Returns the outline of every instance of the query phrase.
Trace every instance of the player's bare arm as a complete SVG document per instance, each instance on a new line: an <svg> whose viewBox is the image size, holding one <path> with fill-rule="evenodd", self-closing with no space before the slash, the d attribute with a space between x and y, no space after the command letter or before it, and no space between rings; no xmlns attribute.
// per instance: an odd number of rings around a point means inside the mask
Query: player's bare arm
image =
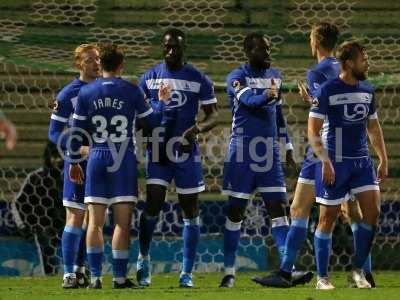
<svg viewBox="0 0 400 300"><path fill-rule="evenodd" d="M367 130L370 142L373 148L377 154L379 158L379 164L377 170L378 179L381 183L388 175L388 161L386 149L384 141L383 133L378 119L369 119L368 121Z"/></svg>
<svg viewBox="0 0 400 300"><path fill-rule="evenodd" d="M323 182L328 185L332 185L335 180L335 172L331 161L326 151L323 146L321 137L320 132L322 128L323 122L325 120L316 118L310 117L308 121L308 139L315 153L322 162L322 168Z"/></svg>
<svg viewBox="0 0 400 300"><path fill-rule="evenodd" d="M218 119L218 114L217 107L215 103L211 104L201 106L203 111L204 111L205 115L204 119L191 127L184 132L183 134L183 138L190 142L190 143L193 142L197 134L200 133L208 132L209 131L216 126L218 122L217 117Z"/></svg>
<svg viewBox="0 0 400 300"><path fill-rule="evenodd" d="M7 118L3 117L0 114L0 137L5 139L6 143L6 147L8 150L12 150L15 146L17 141L17 132L15 127Z"/></svg>

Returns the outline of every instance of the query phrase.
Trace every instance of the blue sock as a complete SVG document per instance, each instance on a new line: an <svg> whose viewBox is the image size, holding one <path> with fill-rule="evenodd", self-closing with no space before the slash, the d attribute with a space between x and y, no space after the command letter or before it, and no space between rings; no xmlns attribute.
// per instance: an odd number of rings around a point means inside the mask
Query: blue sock
<svg viewBox="0 0 400 300"><path fill-rule="evenodd" d="M226 220L224 234L224 269L226 275L235 275L235 263L237 251L240 239L242 221L236 223L231 221L227 218Z"/></svg>
<svg viewBox="0 0 400 300"><path fill-rule="evenodd" d="M286 240L289 229L288 217L284 216L282 217L275 218L271 220L271 233L278 249L280 260L282 263L284 257Z"/></svg>
<svg viewBox="0 0 400 300"><path fill-rule="evenodd" d="M70 226L65 226L62 236L62 252L64 268L64 274L73 273L74 271L74 263L78 252L80 238L82 232L81 228L74 227Z"/></svg>
<svg viewBox="0 0 400 300"><path fill-rule="evenodd" d="M354 267L362 269L367 260L367 258L370 254L373 241L375 234L375 227L371 225L363 223L357 223L352 227L355 227L354 234L355 237L354 242L355 248Z"/></svg>
<svg viewBox="0 0 400 300"><path fill-rule="evenodd" d="M75 265L77 269L85 266L86 254L86 228L82 227L82 232L79 244L78 252L75 261Z"/></svg>
<svg viewBox="0 0 400 300"><path fill-rule="evenodd" d="M89 264L91 275L91 277L101 277L102 273L102 267L104 248L102 247L92 247L88 246L87 249L87 257Z"/></svg>
<svg viewBox="0 0 400 300"><path fill-rule="evenodd" d="M372 262L371 253L370 253L367 258L362 268L365 273L371 273L372 271Z"/></svg>
<svg viewBox="0 0 400 300"><path fill-rule="evenodd" d="M372 261L371 254L370 252L362 268L365 273L371 273L372 271ZM355 244L358 227L358 225L357 223L353 223L352 225L351 223L351 227L353 234L354 249L356 249L356 245Z"/></svg>
<svg viewBox="0 0 400 300"><path fill-rule="evenodd" d="M147 256L149 254L150 246L152 240L155 227L158 221L158 216L149 216L144 212L143 212L140 217L140 221L139 240L140 254L143 256Z"/></svg>
<svg viewBox="0 0 400 300"><path fill-rule="evenodd" d="M285 247L285 252L280 267L281 270L287 272L292 272L293 267L298 253L305 241L307 236L308 219L299 218L297 219L292 219L290 227L287 235Z"/></svg>
<svg viewBox="0 0 400 300"><path fill-rule="evenodd" d="M183 262L182 273L191 273L193 268L196 256L197 246L199 241L200 235L200 221L199 217L191 219L183 219L184 223L183 236Z"/></svg>
<svg viewBox="0 0 400 300"><path fill-rule="evenodd" d="M324 233L316 229L314 237L314 243L316 260L317 270L318 275L320 278L324 277L328 277L328 270L331 251L332 245L332 233Z"/></svg>
<svg viewBox="0 0 400 300"><path fill-rule="evenodd" d="M112 250L113 262L113 280L117 281L118 283L122 283L125 281L127 273L127 267L129 259L129 250Z"/></svg>

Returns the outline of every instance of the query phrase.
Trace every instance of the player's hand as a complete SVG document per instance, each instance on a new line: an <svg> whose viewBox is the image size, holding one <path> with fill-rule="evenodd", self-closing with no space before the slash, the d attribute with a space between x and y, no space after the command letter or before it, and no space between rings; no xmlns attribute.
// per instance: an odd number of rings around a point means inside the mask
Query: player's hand
<svg viewBox="0 0 400 300"><path fill-rule="evenodd" d="M296 174L299 172L299 169L297 164L294 158L293 150L291 149L290 149L286 151L286 161L287 165L291 167Z"/></svg>
<svg viewBox="0 0 400 300"><path fill-rule="evenodd" d="M386 162L380 162L377 169L377 181L380 183L384 181L387 178L388 174L388 166Z"/></svg>
<svg viewBox="0 0 400 300"><path fill-rule="evenodd" d="M88 147L90 146L81 146L79 151L81 155L85 157L88 156L90 148Z"/></svg>
<svg viewBox="0 0 400 300"><path fill-rule="evenodd" d="M278 99L278 88L274 79L272 77L271 80L271 87L267 92L267 96L269 100L276 99L274 100Z"/></svg>
<svg viewBox="0 0 400 300"><path fill-rule="evenodd" d="M322 175L323 183L326 185L333 185L335 182L335 171L333 167L332 162L329 160L327 160L322 162Z"/></svg>
<svg viewBox="0 0 400 300"><path fill-rule="evenodd" d="M166 102L170 100L171 96L171 88L167 83L166 85L162 84L161 85L158 91L158 97L159 101Z"/></svg>
<svg viewBox="0 0 400 300"><path fill-rule="evenodd" d="M84 181L84 173L81 166L78 164L70 164L69 173L69 174L71 181L76 183L80 185L82 185Z"/></svg>
<svg viewBox="0 0 400 300"><path fill-rule="evenodd" d="M17 138L17 132L15 126L8 120L4 118L5 119L0 119L0 137L5 139L6 143L6 147L8 150L12 150L16 146Z"/></svg>
<svg viewBox="0 0 400 300"><path fill-rule="evenodd" d="M199 132L199 129L196 124L195 124L184 132L182 136L181 146L181 150L186 153L191 152L193 143L195 142L196 137Z"/></svg>
<svg viewBox="0 0 400 300"><path fill-rule="evenodd" d="M311 105L312 103L312 99L308 92L307 87L304 83L305 82L299 81L298 84L299 94L303 102L304 102Z"/></svg>
<svg viewBox="0 0 400 300"><path fill-rule="evenodd" d="M194 142L197 135L200 132L198 127L196 126L198 125L193 125L193 126L189 128L183 133L182 138L185 139L190 143Z"/></svg>

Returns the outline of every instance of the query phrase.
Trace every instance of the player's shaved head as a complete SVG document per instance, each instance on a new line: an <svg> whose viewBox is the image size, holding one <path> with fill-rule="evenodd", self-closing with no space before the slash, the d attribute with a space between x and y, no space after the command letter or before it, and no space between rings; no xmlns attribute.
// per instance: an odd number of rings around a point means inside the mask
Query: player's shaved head
<svg viewBox="0 0 400 300"><path fill-rule="evenodd" d="M180 30L175 28L171 28L164 32L162 40L163 57L169 69L174 70L179 70L183 66L184 62L184 54L186 39L185 34Z"/></svg>
<svg viewBox="0 0 400 300"><path fill-rule="evenodd" d="M264 34L258 32L255 32L247 34L244 40L243 47L245 52L247 52L254 48L256 45L257 41L263 40L266 41L269 50L270 45L268 40Z"/></svg>
<svg viewBox="0 0 400 300"><path fill-rule="evenodd" d="M114 44L105 44L101 46L100 53L100 59L101 65L103 70L107 72L116 72L123 62L124 58L124 54L122 50L118 45Z"/></svg>
<svg viewBox="0 0 400 300"><path fill-rule="evenodd" d="M164 42L165 37L168 35L173 38L180 40L181 40L182 44L185 44L186 42L186 37L183 31L180 30L175 28L170 28L163 33L162 38L162 42Z"/></svg>
<svg viewBox="0 0 400 300"><path fill-rule="evenodd" d="M314 37L321 47L328 51L332 51L337 45L339 38L339 30L337 26L335 24L327 22L319 22L312 27L311 34L315 36Z"/></svg>

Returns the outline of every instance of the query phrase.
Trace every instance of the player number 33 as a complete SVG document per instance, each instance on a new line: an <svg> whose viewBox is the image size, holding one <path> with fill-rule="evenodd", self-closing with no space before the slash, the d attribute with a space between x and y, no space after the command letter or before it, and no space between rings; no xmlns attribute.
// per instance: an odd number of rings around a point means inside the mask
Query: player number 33
<svg viewBox="0 0 400 300"><path fill-rule="evenodd" d="M96 127L96 132L92 135L94 142L99 143L103 143L110 139L112 143L117 143L125 141L127 136L127 129L128 121L126 117L122 115L114 115L110 121L110 125L115 126L115 133L110 134L107 130L107 120L104 116L98 115L92 116L92 122Z"/></svg>

